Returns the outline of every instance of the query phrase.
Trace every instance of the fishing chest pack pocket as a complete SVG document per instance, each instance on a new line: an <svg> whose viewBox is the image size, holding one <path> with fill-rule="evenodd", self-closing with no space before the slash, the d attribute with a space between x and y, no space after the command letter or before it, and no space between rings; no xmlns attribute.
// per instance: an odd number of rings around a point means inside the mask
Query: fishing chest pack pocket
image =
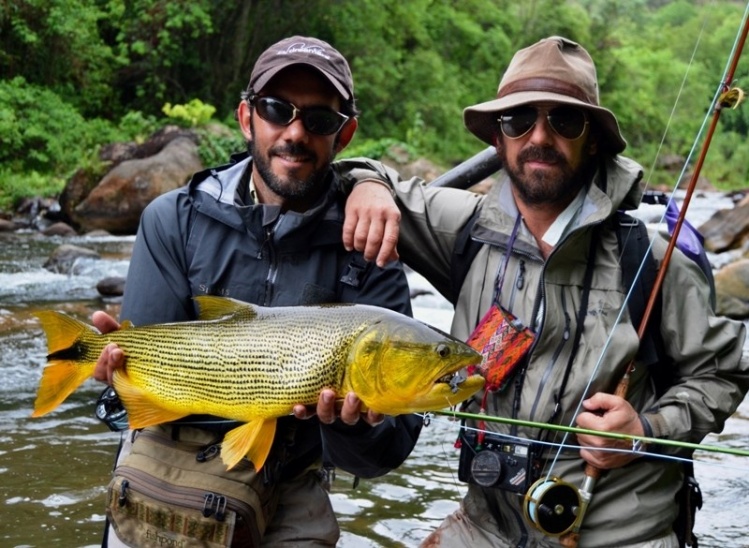
<svg viewBox="0 0 749 548"><path fill-rule="evenodd" d="M235 546L249 547L258 546L277 504L276 491L261 473L257 474L249 461L243 460L229 471L219 456L220 446L215 432L189 427L155 426L136 433L131 452L117 465L108 489L107 515L118 538L129 546L146 547L176 546L181 548L202 547L215 548ZM173 428L180 438L173 439Z"/></svg>

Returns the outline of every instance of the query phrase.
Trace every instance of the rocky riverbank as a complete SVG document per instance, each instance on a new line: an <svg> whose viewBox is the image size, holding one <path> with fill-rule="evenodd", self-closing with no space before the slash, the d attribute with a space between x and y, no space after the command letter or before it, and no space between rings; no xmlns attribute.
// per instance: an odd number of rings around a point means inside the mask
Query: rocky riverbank
<svg viewBox="0 0 749 548"><path fill-rule="evenodd" d="M56 272L68 273L78 257L94 258L95 253L85 247L64 242L65 238L83 235L107 233L122 235L134 234L143 208L158 195L183 185L193 173L203 168L198 152L198 137L191 131L168 126L153 135L144 144L116 143L102 149L100 154L101 166L98 170L81 169L71 177L58 199L28 199L13 212L0 214L0 233L35 232L41 237L63 238L63 242L50 256L44 267ZM705 247L715 274L718 313L741 319L749 318L749 192L722 193L708 190L699 190L691 200L690 209L697 207L710 212L696 220L690 212L687 216L705 238ZM409 162L388 161L404 176L419 175L430 181L440 174L440 170L425 160ZM650 224L665 230L662 220L665 207L644 205L635 213ZM103 296L121 295L125 280L106 279L96 286ZM492 180L486 179L471 187L475 191L483 193ZM5 241L12 246L13 239L6 236Z"/></svg>

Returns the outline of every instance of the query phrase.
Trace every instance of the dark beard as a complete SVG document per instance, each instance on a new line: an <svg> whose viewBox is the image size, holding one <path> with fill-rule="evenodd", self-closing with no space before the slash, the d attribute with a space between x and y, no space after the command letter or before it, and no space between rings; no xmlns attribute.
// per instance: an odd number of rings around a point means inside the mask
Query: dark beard
<svg viewBox="0 0 749 548"><path fill-rule="evenodd" d="M517 159L517 169L509 165L506 158L504 147L498 145L498 153L505 169L522 201L528 205L533 206L566 203L571 202L585 182L585 176L588 172L588 167L586 163L581 164L578 170L572 169L564 156L556 150L550 147L530 147L522 150ZM534 171L527 174L522 172L524 164L534 160L554 162L561 167L561 174L553 175L546 172Z"/></svg>
<svg viewBox="0 0 749 548"><path fill-rule="evenodd" d="M253 140L247 142L247 148L264 183L273 193L291 203L313 203L323 191L328 169L335 156L334 148L330 156L321 168L314 171L305 179L292 177L282 178L278 176L271 170L270 159L272 155L281 153L290 155L306 157L316 164L317 158L314 152L307 149L302 145L297 143L291 144L281 147L274 147L269 150L267 155L258 154ZM254 126L251 131L254 135Z"/></svg>

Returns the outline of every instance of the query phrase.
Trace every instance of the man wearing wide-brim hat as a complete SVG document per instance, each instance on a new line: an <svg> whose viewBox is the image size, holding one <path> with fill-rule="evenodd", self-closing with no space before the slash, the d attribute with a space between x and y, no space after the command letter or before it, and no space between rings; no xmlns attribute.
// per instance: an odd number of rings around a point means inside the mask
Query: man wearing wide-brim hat
<svg viewBox="0 0 749 548"><path fill-rule="evenodd" d="M486 390L465 403L465 411L500 417L698 443L710 432L718 432L749 390L749 363L741 357L746 332L742 323L714 315L707 279L698 266L676 248L666 271L655 331L663 349L655 354L639 354L638 327L631 320L618 236L628 237L616 211L636 209L641 199L642 167L619 154L627 147L614 114L600 105L595 63L581 45L561 37L549 37L517 53L503 75L496 99L464 109L465 126L481 140L495 147L504 167L496 182L484 196L450 188L433 188L416 179L403 182L393 170L363 160L347 207L353 218L367 218L366 205L391 199L381 181L391 184L401 219L398 252L404 261L424 276L456 306L451 334L473 343L487 358L479 369L487 378ZM663 456L675 451L653 443L644 449L633 441L584 435L562 437L545 428L468 419L460 432L458 478L467 484L467 493L458 509L423 541L423 546L479 547L556 546L676 548L681 542L673 529L684 472L683 464ZM612 395L632 359L636 362L625 397ZM369 234L392 234L392 227L373 214ZM649 235L656 259L662 259L668 243L657 234ZM344 227L344 242L365 249L365 239L348 231L353 222ZM585 464L603 472L597 482L586 481ZM379 184L360 183L368 177L379 178ZM380 248L376 240L369 239L369 249ZM381 218L398 218L389 210Z"/></svg>

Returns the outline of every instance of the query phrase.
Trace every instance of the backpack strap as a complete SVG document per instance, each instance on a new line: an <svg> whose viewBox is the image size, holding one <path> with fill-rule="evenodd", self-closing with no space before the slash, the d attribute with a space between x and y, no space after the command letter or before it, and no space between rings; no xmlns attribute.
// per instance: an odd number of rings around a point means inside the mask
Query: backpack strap
<svg viewBox="0 0 749 548"><path fill-rule="evenodd" d="M450 274L452 298L450 300L453 305L456 305L464 281L474 259L484 244L471 238L471 232L480 214L481 208L477 208L460 231L454 245L452 257L450 265L451 270Z"/></svg>
<svg viewBox="0 0 749 548"><path fill-rule="evenodd" d="M629 295L628 308L633 326L638 330L644 314L658 272L658 266L652 254L648 232L644 222L618 210L615 220L623 289ZM637 354L638 359L649 367L660 363L665 355L664 346L660 332L661 314L661 298L659 294L652 312ZM654 370L663 369L655 366Z"/></svg>

